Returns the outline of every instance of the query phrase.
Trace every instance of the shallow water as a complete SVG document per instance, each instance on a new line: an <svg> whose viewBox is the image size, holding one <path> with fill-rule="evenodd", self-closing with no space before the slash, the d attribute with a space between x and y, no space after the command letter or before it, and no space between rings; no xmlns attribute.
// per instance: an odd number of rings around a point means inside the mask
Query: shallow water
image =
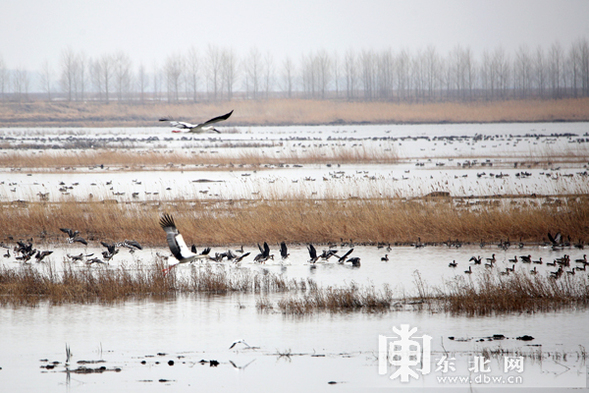
<svg viewBox="0 0 589 393"><path fill-rule="evenodd" d="M5 169L0 182L0 202L17 200L36 201L43 193L50 202L73 198L113 199L123 201L143 201L184 198L197 199L252 199L272 197L299 196L311 198L388 197L416 197L435 191L448 191L454 196L522 194L559 194L588 192L587 161L582 157L589 157L589 123L516 124L482 124L399 126L353 126L255 127L237 129L238 133L191 136L172 134L166 128L84 129L0 129L0 140L12 147L35 146L27 154L76 154L69 144L82 139L89 147L93 144L110 148L139 151L173 151L205 157L214 156L238 157L244 154L260 154L275 158L304 155L311 152L319 156L330 157L337 151L364 152L381 155L394 154L401 158L400 162L388 164L363 164L284 166L266 166L257 170L236 167L221 171L199 165L178 167L171 171L163 166L137 170L118 167L62 169L63 173L49 173L44 169ZM536 166L533 162L564 155L551 165ZM515 176L523 171L528 172L529 176Z"/></svg>
<svg viewBox="0 0 589 393"><path fill-rule="evenodd" d="M302 316L285 315L275 310L259 311L255 305L260 295L252 294L227 295L181 295L171 299L128 300L110 305L90 304L49 305L42 302L36 307L0 307L0 335L3 350L0 354L1 375L6 389L60 391L76 388L93 391L122 387L152 391L166 385L175 390L202 389L255 391L279 389L283 391L323 391L328 388L359 390L407 387L485 387L483 376L489 375L495 378L521 377L518 388L586 386L586 367L583 359L584 349L589 347L586 327L589 322L589 309L568 309L555 312L477 317L456 316L441 312L416 311L410 307L383 313L340 313L318 312ZM417 272L428 286L442 287L447 280L470 280L488 269L467 260L473 255L488 257L496 253L497 271L511 265L506 261L514 255L530 255L550 261L566 252L574 259L580 256L572 250L554 251L547 247L529 246L498 251L497 245L471 246L456 248L444 246L381 248L356 245L352 255L361 257L362 265L358 269L328 261L310 267L306 247L290 246L290 257L284 262L277 260L264 265L254 264L249 257L238 268L226 263L209 262L214 269L266 271L292 278L311 278L321 286L374 285L377 289L388 283L397 297L417 294L413 281ZM430 373L405 383L389 379L395 369L389 364L384 375L379 373L379 336L396 337L392 329L403 324L418 328L416 336L431 335ZM130 253L124 249L113 258L109 266L91 266L100 269L149 263L157 253L169 255L167 249L152 249ZM485 349L512 351L491 357L487 373L468 372L475 359ZM70 245L57 251L48 259L59 269L63 255L101 250ZM522 374L503 372L505 358L517 356L524 353ZM103 366L108 370L100 374L75 374L79 360L105 361L84 366L95 368ZM453 373L435 372L446 353L452 357ZM178 266L175 274L186 275L193 269L203 269L206 263ZM447 376L481 378L470 383L439 381ZM74 355L68 366L64 366L66 342ZM269 294L266 299L273 305L286 294ZM536 264L540 275L554 268ZM239 343L231 350L230 344L243 338L251 348ZM41 367L54 361L60 361L51 371ZM475 272L472 277L462 273L470 264ZM516 270L530 269L531 265L517 262ZM488 336L503 334L506 339L489 341ZM4 260L4 266L17 267L17 261ZM531 341L516 340L525 334L535 338ZM459 267L452 269L446 264L455 259ZM213 368L200 360L220 362ZM85 263L76 263L73 268L86 269ZM386 252L389 256L388 263L380 260ZM274 245L271 252L279 253Z"/></svg>
<svg viewBox="0 0 589 393"><path fill-rule="evenodd" d="M276 311L257 311L258 294L235 294L222 296L182 295L170 300L133 299L111 305L91 304L47 305L0 308L0 379L3 391L51 391L160 390L163 386L174 391L203 390L226 391L376 391L399 390L412 391L421 387L450 391L495 387L497 391L535 391L540 387L587 387L586 354L589 311L572 309L544 313L473 317L400 309L381 314L319 312L303 316L284 315ZM575 159L543 167L515 168L513 164L558 151L584 157L589 123L475 125L268 127L239 128L234 134L189 136L170 134L168 128L128 129L0 129L1 142L16 147L35 144L29 154L70 154L78 142L120 149L173 150L204 155L233 155L260 148L268 155L302 154L312 149L328 155L339 148L384 152L388 149L402 157L398 164L305 165L301 167L271 167L256 171L239 168L229 172L200 167L171 171L160 168L144 171L80 168L57 174L41 170L2 170L0 182L0 202L40 200L38 193L48 193L48 200L80 199L138 201L184 198L253 199L281 195L337 198L386 196L415 197L434 191L448 191L454 196L586 192L587 162ZM277 245L269 245L277 259L262 266L251 262L258 249L237 268L225 262L215 267L232 271L242 269L279 274L294 279L312 278L320 287L358 285L390 286L395 297L415 295L418 276L429 287L443 288L449 280L475 280L486 268L468 261L473 256L490 257L495 253L497 273L512 265L509 258L530 254L535 261L542 257L544 264L516 264L514 269L524 271L535 268L542 276L557 268L545 265L566 253L574 260L582 257L583 250L570 249L555 251L543 244L527 244L521 249L514 243L506 252L493 244L414 248L410 246L383 248L354 245L353 255L362 258L360 269L330 261L309 265L307 247L289 244L290 257L284 264L280 259ZM426 345L418 337L431 336L430 372L404 383L390 378L395 368L389 363L379 364L379 336L389 343L398 339L393 329L405 324L418 329L413 341ZM157 254L170 255L167 248L152 248L130 254L125 248L106 266L90 266L94 269L151 264ZM59 270L69 255L99 253L105 249L62 244L46 247L56 251L46 260ZM492 356L480 372L468 371L485 349L510 351ZM103 373L75 374L81 360L102 361L86 367L107 367ZM506 358L523 356L522 372L504 370ZM183 275L204 267L197 264L178 266L176 274ZM521 376L523 381L486 382L484 376L504 378ZM18 267L15 257L0 260L5 267ZM454 370L438 370L446 355ZM447 376L469 378L465 383L439 379ZM241 344L229 349L233 340L244 339L253 349ZM74 355L66 368L66 342ZM274 304L284 295L271 294L267 299ZM487 340L495 334L505 335L505 340ZM478 161L474 166L463 166L465 159ZM525 334L535 338L531 341L516 340ZM587 280L587 274L579 272L574 279ZM340 254L352 246L337 245ZM61 362L51 369L44 367L54 361ZM520 171L530 172L530 176L516 177ZM455 269L447 266L454 260L459 264ZM472 265L474 275L463 274ZM74 268L89 268L81 261ZM210 359L220 363L211 368ZM215 247L211 253L226 251ZM387 253L390 261L380 260Z"/></svg>
<svg viewBox="0 0 589 393"><path fill-rule="evenodd" d="M588 311L566 311L544 314L473 318L405 311L382 314L313 314L302 318L256 311L253 296L182 296L170 301L129 301L115 305L76 305L0 308L2 347L0 358L2 385L6 391L44 390L49 391L128 389L154 390L168 384L174 391L193 389L257 391L279 389L283 391L324 391L330 381L338 382L338 387L355 391L373 388L433 386L438 388L446 386L432 378L444 374L434 372L404 384L378 373L378 335L393 336L392 327L407 324L432 337L432 372L446 351L456 358L454 375L468 375L469 360L484 348L518 349L527 353L543 349L543 360L525 359L522 386L532 388L542 386L585 386L585 364L577 358L581 347L589 345L584 328L589 322ZM76 370L79 360L105 360L89 367L121 368L121 372L107 371L101 374L68 374L64 365L66 342L73 354L68 370ZM489 365L491 375L502 376L502 357L496 357ZM475 342L477 338L501 334L509 338L501 341ZM533 336L532 347L514 338L525 334ZM232 341L243 338L253 349L240 344L229 350ZM51 370L39 368L53 361L62 362ZM566 359L549 357L553 352L569 354ZM217 367L201 364L201 360L220 362ZM473 339L465 342L451 341L450 336Z"/></svg>

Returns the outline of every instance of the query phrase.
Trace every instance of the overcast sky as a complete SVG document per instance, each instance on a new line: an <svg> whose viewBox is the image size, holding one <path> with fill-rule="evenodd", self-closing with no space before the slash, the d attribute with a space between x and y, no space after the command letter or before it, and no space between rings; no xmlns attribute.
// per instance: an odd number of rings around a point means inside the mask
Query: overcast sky
<svg viewBox="0 0 589 393"><path fill-rule="evenodd" d="M296 61L304 54L321 49L342 54L348 49L408 49L414 52L431 44L443 55L457 45L471 48L477 57L484 50L501 46L511 53L523 43L534 49L538 44L546 48L557 40L567 49L574 40L583 37L589 39L589 0L286 0L0 0L0 56L9 68L23 67L32 70L40 69L45 60L57 67L63 49L69 47L93 57L122 50L128 54L137 66L140 62L150 67L155 61L161 64L167 56L182 53L192 45L203 53L209 44L232 49L239 55L247 54L252 47L256 47L263 53L270 52L279 60L289 56Z"/></svg>

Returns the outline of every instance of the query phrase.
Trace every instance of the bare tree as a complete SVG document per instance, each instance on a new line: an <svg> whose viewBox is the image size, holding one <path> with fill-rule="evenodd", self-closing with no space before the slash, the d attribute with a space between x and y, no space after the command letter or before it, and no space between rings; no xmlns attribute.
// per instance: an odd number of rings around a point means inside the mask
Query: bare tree
<svg viewBox="0 0 589 393"><path fill-rule="evenodd" d="M112 54L103 54L97 59L91 61L90 71L92 84L95 90L98 94L98 99L107 103L110 101L110 93L112 88L114 75L114 62Z"/></svg>
<svg viewBox="0 0 589 393"><path fill-rule="evenodd" d="M529 49L526 45L521 45L516 52L514 63L514 87L517 93L519 91L519 97L524 99L529 97L532 83L533 68L531 55Z"/></svg>
<svg viewBox="0 0 589 393"><path fill-rule="evenodd" d="M207 49L206 58L206 67L207 89L208 94L209 98L216 101L219 97L219 92L222 91L222 86L221 69L222 59L221 50L217 46L209 44Z"/></svg>
<svg viewBox="0 0 589 393"><path fill-rule="evenodd" d="M200 79L200 56L197 49L192 45L187 52L186 56L185 79L185 84L188 92L192 98L192 102L197 102L198 98L198 91Z"/></svg>
<svg viewBox="0 0 589 393"><path fill-rule="evenodd" d="M541 99L544 98L546 93L547 77L547 70L545 57L544 52L541 46L538 46L536 50L535 59L533 67L534 77L535 86Z"/></svg>
<svg viewBox="0 0 589 393"><path fill-rule="evenodd" d="M503 99L507 98L507 95L511 78L511 70L509 56L507 55L502 47L497 47L494 51L492 57L491 70L491 75L493 79L493 84L496 88L497 96Z"/></svg>
<svg viewBox="0 0 589 393"><path fill-rule="evenodd" d="M305 94L306 98L313 98L316 96L317 86L317 73L316 58L311 52L307 55L302 55L301 60L301 85Z"/></svg>
<svg viewBox="0 0 589 393"><path fill-rule="evenodd" d="M221 69L223 85L226 93L227 100L232 100L234 87L237 77L237 60L235 55L232 49L227 49L222 51L222 71Z"/></svg>
<svg viewBox="0 0 589 393"><path fill-rule="evenodd" d="M377 54L377 64L376 77L377 97L382 100L388 100L392 98L393 92L394 61L394 57L390 49Z"/></svg>
<svg viewBox="0 0 589 393"><path fill-rule="evenodd" d="M47 96L47 101L51 101L51 97L53 78L53 70L49 61L45 60L41 66L40 79L40 86L43 92L45 92Z"/></svg>
<svg viewBox="0 0 589 393"><path fill-rule="evenodd" d="M76 100L84 100L86 92L87 80L88 57L84 52L80 52L76 55L75 62L74 87L74 89Z"/></svg>
<svg viewBox="0 0 589 393"><path fill-rule="evenodd" d="M346 96L349 101L355 98L356 94L358 75L356 54L352 49L348 49L344 56L344 75L346 83Z"/></svg>
<svg viewBox="0 0 589 393"><path fill-rule="evenodd" d="M117 100L121 102L127 97L131 90L132 84L132 63L130 57L126 53L119 51L113 56L113 70L114 88L117 95Z"/></svg>
<svg viewBox="0 0 589 393"><path fill-rule="evenodd" d="M423 54L424 65L425 87L429 100L435 100L435 93L438 88L439 83L440 79L440 65L441 61L433 45L429 45Z"/></svg>
<svg viewBox="0 0 589 393"><path fill-rule="evenodd" d="M18 102L22 102L24 100L28 100L28 93L30 85L30 77L28 71L23 67L18 67L14 72L12 80L13 88L13 92Z"/></svg>
<svg viewBox="0 0 589 393"><path fill-rule="evenodd" d="M334 52L332 56L333 83L335 96L337 98L339 98L340 92L340 80L341 74L340 76L341 70L340 59L338 53Z"/></svg>
<svg viewBox="0 0 589 393"><path fill-rule="evenodd" d="M398 95L400 100L409 100L408 93L411 88L410 70L411 64L410 54L407 50L403 50L396 56L395 65L395 78L397 90Z"/></svg>
<svg viewBox="0 0 589 393"><path fill-rule="evenodd" d="M154 100L159 101L163 98L161 96L162 88L162 82L164 78L162 76L162 71L155 61L154 61L152 66L153 68L153 94Z"/></svg>
<svg viewBox="0 0 589 393"><path fill-rule="evenodd" d="M75 95L77 65L76 55L71 47L68 47L62 51L61 56L61 72L60 83L62 91L67 94L67 100L71 102Z"/></svg>
<svg viewBox="0 0 589 393"><path fill-rule="evenodd" d="M556 99L561 98L563 93L562 90L564 74L563 69L564 56L564 52L562 47L560 43L556 40L551 46L549 50L548 57L549 81L552 93L552 98Z"/></svg>
<svg viewBox="0 0 589 393"><path fill-rule="evenodd" d="M376 75L376 64L374 52L367 50L363 50L360 55L360 66L361 70L360 77L362 84L364 96L364 100L372 100L374 97Z"/></svg>
<svg viewBox="0 0 589 393"><path fill-rule="evenodd" d="M585 97L589 96L589 44L587 38L584 38L579 40L580 59L581 65L580 64L581 80L582 92Z"/></svg>
<svg viewBox="0 0 589 393"><path fill-rule="evenodd" d="M282 72L282 84L281 84L283 92L285 92L287 98L292 98L293 94L294 83L295 69L294 63L290 57L285 57L287 58L283 61Z"/></svg>
<svg viewBox="0 0 589 393"><path fill-rule="evenodd" d="M320 99L325 99L327 94L328 89L331 82L332 76L332 62L328 53L326 50L323 49L318 51L315 57L316 58L317 74L318 90L320 94Z"/></svg>
<svg viewBox="0 0 589 393"><path fill-rule="evenodd" d="M181 84L181 79L183 68L183 58L179 55L172 55L168 57L164 65L164 72L167 90L168 102L178 102L180 98Z"/></svg>
<svg viewBox="0 0 589 393"><path fill-rule="evenodd" d="M271 52L267 52L263 60L263 86L265 98L269 99L270 92L273 88L274 82L274 59Z"/></svg>
<svg viewBox="0 0 589 393"><path fill-rule="evenodd" d="M244 74L245 78L244 81L245 85L246 95L254 99L258 99L261 84L261 80L263 72L262 61L262 57L260 51L255 47L250 49L249 53L244 62Z"/></svg>
<svg viewBox="0 0 589 393"><path fill-rule="evenodd" d="M0 99L4 100L6 92L7 92L10 81L9 73L7 69L6 65L2 57L0 55Z"/></svg>
<svg viewBox="0 0 589 393"><path fill-rule="evenodd" d="M583 80L582 76L583 64L583 40L577 40L573 42L569 51L567 65L568 63L568 70L573 97L578 97L582 92L582 84Z"/></svg>
<svg viewBox="0 0 589 393"><path fill-rule="evenodd" d="M141 102L145 102L146 95L149 84L149 78L145 66L142 64L140 64L137 73L136 85L138 90L139 95L139 99Z"/></svg>
<svg viewBox="0 0 589 393"><path fill-rule="evenodd" d="M98 75L100 82L101 91L104 93L104 100L108 103L110 99L110 92L112 87L112 83L114 68L113 56L109 54L103 54L98 60Z"/></svg>

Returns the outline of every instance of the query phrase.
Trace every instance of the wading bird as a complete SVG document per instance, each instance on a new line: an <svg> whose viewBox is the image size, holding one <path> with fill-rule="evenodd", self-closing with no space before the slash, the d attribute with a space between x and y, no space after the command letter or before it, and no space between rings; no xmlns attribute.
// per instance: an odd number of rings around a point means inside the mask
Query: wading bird
<svg viewBox="0 0 589 393"><path fill-rule="evenodd" d="M212 124L226 120L230 117L234 110L224 115L213 118L202 123L194 124L189 123L185 122L174 121L168 118L160 118L159 121L169 121L172 127L177 127L181 129L187 129L189 133L201 133L209 131L213 131L219 133L221 132L214 128ZM176 130L171 131L174 132L180 132L182 131Z"/></svg>
<svg viewBox="0 0 589 393"><path fill-rule="evenodd" d="M172 216L164 213L160 219L160 225L167 235L167 240L170 250L177 261L177 262L169 264L168 268L163 270L164 274L168 273L173 268L179 264L184 263L191 262L198 259L205 259L209 256L205 254L197 254L190 251L183 238L176 226Z"/></svg>

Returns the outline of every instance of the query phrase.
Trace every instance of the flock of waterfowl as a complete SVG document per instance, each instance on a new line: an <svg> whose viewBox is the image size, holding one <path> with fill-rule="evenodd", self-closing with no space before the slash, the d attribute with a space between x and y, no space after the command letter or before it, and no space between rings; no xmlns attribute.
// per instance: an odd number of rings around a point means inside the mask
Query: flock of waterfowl
<svg viewBox="0 0 589 393"><path fill-rule="evenodd" d="M252 253L245 252L242 245L240 249L233 251L229 250L212 255L210 247L198 253L195 245L188 247L176 225L172 216L164 213L160 218L159 224L166 234L167 243L174 259L170 261L165 255L164 259L168 261L168 267L163 270L165 274L178 265L198 261L206 261L221 262L225 260L238 264ZM82 253L73 255L65 254L70 262L83 262L90 265L94 263L107 264L119 251L120 247L128 248L131 253L143 248L136 240L126 240L119 242L112 242L100 241L100 244L106 248L102 253L102 258L96 256L92 253L88 254ZM349 263L354 267L361 267L361 259L357 257L349 257L355 248L350 249L342 255L338 255L338 250L330 248L318 254L312 243L307 245L310 259L307 261L313 269L318 261L327 261L334 256L339 264ZM15 254L15 260L22 262L30 262L34 256L37 262L41 262L47 256L54 252L50 250L39 250L33 247L33 240L24 241L18 240L12 249ZM263 246L258 244L259 252L253 259L254 263L264 264L269 260L275 260L267 242L263 242ZM58 228L67 235L67 244L78 243L88 246L88 241L80 235L79 231L68 228ZM290 255L286 244L283 240L280 244L280 254L282 262L286 261ZM4 258L10 258L11 247L1 242L0 247L5 248Z"/></svg>
<svg viewBox="0 0 589 393"><path fill-rule="evenodd" d="M219 262L225 259L237 264L250 254L250 252L244 252L243 247L235 252L242 254L238 256L230 250L223 253L217 253L214 257L210 256L210 248L206 248L203 252L198 253L194 244L190 250L176 226L172 216L168 214L163 214L160 219L160 225L166 233L168 245L176 261L168 262L168 267L163 271L166 273L179 264L191 262L199 260L209 260ZM322 254L318 255L316 249L312 244L308 244L308 249L310 258L308 261L313 267L320 260L326 261L333 257L338 258L338 263L342 264L349 262L354 267L360 267L360 257L347 258L354 251L353 247L341 256L337 255L338 250L332 249L324 250ZM263 246L258 244L259 252L253 259L254 262L262 264L269 260L274 260L274 254L272 254L268 243L264 241ZM280 254L283 262L289 257L288 248L284 240L280 245Z"/></svg>
<svg viewBox="0 0 589 393"><path fill-rule="evenodd" d="M508 258L506 262L511 265L504 268L505 269L498 272L502 275L508 275L516 271L516 265L519 261L523 264L533 264L534 268L529 270L530 274L534 275L538 273L537 265L544 265L548 267L557 267L557 269L548 271L549 277L556 279L560 278L565 272L571 276L580 271L586 271L589 264L586 253L580 258L575 259L576 266L571 266L571 258L568 253L556 258L551 262L544 263L542 257L535 259L529 254L527 255L516 255L512 258ZM560 231L554 235L548 232L548 237L552 245L551 248L554 251L575 248L580 250L584 249L584 244L581 240L577 243L573 244L569 241L564 241ZM480 255L471 257L468 262L468 269L463 272L466 274L473 274L472 266L483 265L483 259ZM496 255L494 252L490 257L485 258L484 266L487 268L494 268L497 262ZM499 242L498 247L504 251L506 251L510 248L511 244L508 240ZM447 265L451 268L456 268L458 264L455 259ZM520 241L517 248L524 249L524 244ZM481 248L485 247L485 243L481 242Z"/></svg>
<svg viewBox="0 0 589 393"><path fill-rule="evenodd" d="M83 253L71 255L72 254L66 254L68 260L72 262L77 262L84 261L90 265L94 263L103 264L108 264L111 259L118 253L120 247L128 248L132 254L134 251L144 249L136 240L126 240L113 243L102 241L99 243L107 249L102 252L102 258L93 255L94 253L87 254ZM30 262L34 256L36 262L42 262L44 258L53 253L53 250L40 250L33 247L33 240L31 238L27 240L17 240L16 245L12 249L15 254L15 260L22 262ZM80 235L79 231L68 228L59 228L61 232L64 232L67 236L66 242L69 244L76 243L80 243L87 247L88 241ZM0 247L7 250L3 255L4 258L11 258L10 252L11 248L4 243L0 243Z"/></svg>

